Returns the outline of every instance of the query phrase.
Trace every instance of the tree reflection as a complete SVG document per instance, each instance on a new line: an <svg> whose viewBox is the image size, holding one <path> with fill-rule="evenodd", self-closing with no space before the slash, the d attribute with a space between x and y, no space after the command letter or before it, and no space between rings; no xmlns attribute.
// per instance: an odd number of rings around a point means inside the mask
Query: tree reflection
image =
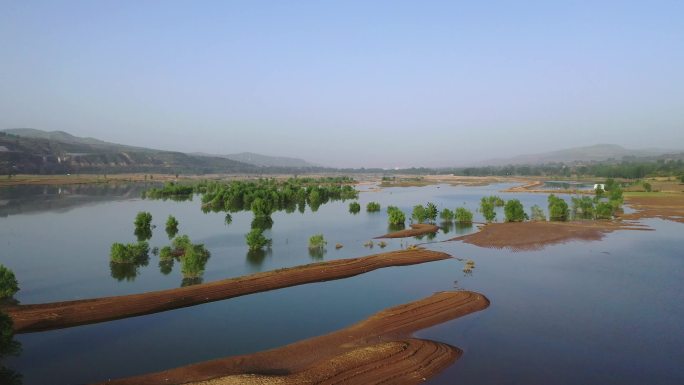
<svg viewBox="0 0 684 385"><path fill-rule="evenodd" d="M21 352L21 344L14 339L13 324L11 317L0 310L0 384L17 385L22 384L22 375L2 365L4 358L8 356L18 356Z"/></svg>
<svg viewBox="0 0 684 385"><path fill-rule="evenodd" d="M261 267L263 263L267 256L270 256L272 252L270 248L265 249L249 250L246 255L246 259L250 266L257 267L257 268Z"/></svg>
<svg viewBox="0 0 684 385"><path fill-rule="evenodd" d="M309 251L309 255L312 259L317 260L322 260L324 257L327 251L325 248L309 248L308 251Z"/></svg>

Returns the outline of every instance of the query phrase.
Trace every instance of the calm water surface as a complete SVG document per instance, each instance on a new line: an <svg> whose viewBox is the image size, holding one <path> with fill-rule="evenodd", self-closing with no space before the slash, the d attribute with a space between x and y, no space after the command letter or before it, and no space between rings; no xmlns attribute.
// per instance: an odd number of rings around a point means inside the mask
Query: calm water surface
<svg viewBox="0 0 684 385"><path fill-rule="evenodd" d="M528 252L484 249L456 242L438 242L475 229L463 228L441 232L433 239L389 240L387 250L396 250L412 243L431 242L427 247L476 261L473 275L463 275L461 261L449 260L408 267L389 268L338 281L310 284L157 314L79 327L17 336L23 347L21 356L7 360L8 366L23 375L23 384L77 384L149 372L214 358L268 349L342 328L385 308L425 297L436 291L457 289L478 290L493 302L488 309L420 332L419 336L453 344L466 352L456 364L429 382L437 384L526 383L604 384L614 382L634 384L684 384L684 328L682 232L684 225L657 220L647 221L657 231L612 233L600 242L573 242ZM162 227L169 213L179 218L181 234L188 234L194 242L204 243L211 253L204 275L204 282L320 260L308 255L307 238L320 231L329 242L323 260L363 256L381 250L364 248L363 242L387 232L385 206L396 205L408 213L413 205L433 201L442 209L465 205L474 211L481 196L493 194L520 199L528 210L533 203L545 208L546 195L497 193L510 185L475 187L432 186L417 188L393 188L361 193L359 202L380 201L382 213L349 215L347 202L331 202L314 213L273 214L274 226L266 234L273 239L273 249L263 255L249 255L243 237L250 227L251 213L233 214L233 222L226 227L223 214L202 214L198 197L189 202L139 200L141 185L51 188L36 186L0 190L0 262L13 269L22 288L15 298L25 304L133 293L181 286L182 278L178 262L169 274L161 273L157 257L151 255L148 264L124 275L109 268L109 249L112 242L134 242L132 221L139 210L151 211L157 228L149 244L160 247L170 243ZM334 243L343 243L343 249L335 250Z"/></svg>

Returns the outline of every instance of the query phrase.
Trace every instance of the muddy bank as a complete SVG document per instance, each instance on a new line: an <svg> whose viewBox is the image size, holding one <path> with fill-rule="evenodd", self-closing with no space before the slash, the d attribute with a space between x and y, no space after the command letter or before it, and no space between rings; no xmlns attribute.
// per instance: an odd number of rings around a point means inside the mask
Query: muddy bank
<svg viewBox="0 0 684 385"><path fill-rule="evenodd" d="M549 245L557 244L575 240L593 241L602 239L605 234L618 230L651 230L647 227L637 224L614 221L551 222L550 222L541 222L503 223L493 223L482 226L479 232L457 237L449 240L458 240L481 247L494 248L508 248L514 250L540 250Z"/></svg>
<svg viewBox="0 0 684 385"><path fill-rule="evenodd" d="M124 318L160 312L205 303L266 291L308 283L339 279L353 276L384 267L409 265L452 258L448 254L420 249L396 251L357 258L330 261L283 269L186 287L131 295L31 305L6 306L3 310L13 318L15 332L20 333L63 328Z"/></svg>
<svg viewBox="0 0 684 385"><path fill-rule="evenodd" d="M684 194L674 193L655 193L640 195L636 194L632 195L627 195L625 198L627 204L637 212L634 213L621 215L621 218L627 220L636 220L644 218L658 218L677 222L684 223Z"/></svg>
<svg viewBox="0 0 684 385"><path fill-rule="evenodd" d="M439 227L435 225L431 224L412 224L410 229L401 230L376 237L373 239L392 238L404 238L409 237L418 236L430 233L434 233L438 231Z"/></svg>
<svg viewBox="0 0 684 385"><path fill-rule="evenodd" d="M138 385L155 384L273 384L332 383L361 384L383 383L402 384L416 384L446 368L461 355L461 351L449 345L425 340L407 338L417 331L487 308L490 302L482 295L474 292L461 291L457 292L441 292L418 301L383 310L356 324L329 334L312 338L274 349L247 355L234 356L200 363L151 374L105 382L109 384L134 384Z"/></svg>

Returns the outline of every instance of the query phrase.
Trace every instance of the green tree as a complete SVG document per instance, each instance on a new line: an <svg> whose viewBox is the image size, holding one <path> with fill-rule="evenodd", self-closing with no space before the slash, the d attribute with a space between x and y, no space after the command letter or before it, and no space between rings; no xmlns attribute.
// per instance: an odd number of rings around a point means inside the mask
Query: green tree
<svg viewBox="0 0 684 385"><path fill-rule="evenodd" d="M405 216L404 212L402 211L397 207L393 206L389 206L387 207L388 219L388 223L395 226L400 225L404 225L406 219Z"/></svg>
<svg viewBox="0 0 684 385"><path fill-rule="evenodd" d="M454 218L454 212L447 208L444 208L440 213L440 218L445 222L451 222Z"/></svg>
<svg viewBox="0 0 684 385"><path fill-rule="evenodd" d="M423 223L427 218L427 213L426 208L422 205L415 205L413 208L412 213L412 217L415 222L419 223Z"/></svg>
<svg viewBox="0 0 684 385"><path fill-rule="evenodd" d="M349 212L353 214L355 214L359 213L361 209L361 205L357 202L351 202L349 205Z"/></svg>
<svg viewBox="0 0 684 385"><path fill-rule="evenodd" d="M469 210L463 207L459 207L455 209L455 211L454 215L456 223L463 224L467 224L472 223L473 215L473 213Z"/></svg>
<svg viewBox="0 0 684 385"><path fill-rule="evenodd" d="M505 222L521 222L527 219L527 215L524 210L522 203L518 199L513 199L506 202L504 209L505 217Z"/></svg>
<svg viewBox="0 0 684 385"><path fill-rule="evenodd" d="M435 222L437 218L438 214L438 210L436 205L432 202L428 202L425 207L426 215L427 219L431 221L431 222Z"/></svg>
<svg viewBox="0 0 684 385"><path fill-rule="evenodd" d="M572 204L572 214L573 218L588 219L594 219L595 213L594 200L587 196L581 197L575 197L571 198Z"/></svg>
<svg viewBox="0 0 684 385"><path fill-rule="evenodd" d="M612 219L613 215L613 206L608 202L599 202L596 206L595 211L595 215L596 219Z"/></svg>
<svg viewBox="0 0 684 385"><path fill-rule="evenodd" d="M176 236L179 230L178 229L179 222L178 221L174 216L170 215L169 214L168 220L167 218L165 229L169 239L171 239Z"/></svg>
<svg viewBox="0 0 684 385"><path fill-rule="evenodd" d="M381 205L377 202L369 202L366 207L366 211L369 212L377 212L381 210Z"/></svg>
<svg viewBox="0 0 684 385"><path fill-rule="evenodd" d="M531 208L531 217L532 221L546 221L546 217L544 212L541 207L537 205L533 205Z"/></svg>
<svg viewBox="0 0 684 385"><path fill-rule="evenodd" d="M138 241L140 242L130 244L114 243L112 244L110 252L110 259L112 263L129 264L137 264L147 259L149 255L149 244L145 241Z"/></svg>
<svg viewBox="0 0 684 385"><path fill-rule="evenodd" d="M324 237L323 234L317 234L310 237L308 245L309 249L324 249L327 244L327 242Z"/></svg>
<svg viewBox="0 0 684 385"><path fill-rule="evenodd" d="M646 192L650 192L652 191L652 187L650 183L644 181L642 184L644 189Z"/></svg>
<svg viewBox="0 0 684 385"><path fill-rule="evenodd" d="M561 198L556 197L553 193L548 196L548 200L549 218L552 221L567 221L569 214L569 209L567 203Z"/></svg>
<svg viewBox="0 0 684 385"><path fill-rule="evenodd" d="M486 198L488 197L482 197L480 204L480 211L483 215L486 221L486 222L490 222L494 221L496 217L495 206L491 199Z"/></svg>
<svg viewBox="0 0 684 385"><path fill-rule="evenodd" d="M13 271L1 264L0 265L0 298L9 298L13 296L19 289L18 282L13 272Z"/></svg>
<svg viewBox="0 0 684 385"><path fill-rule="evenodd" d="M254 228L245 236L247 244L250 250L259 250L266 246L271 246L272 240L266 238L263 234L263 229L258 228Z"/></svg>
<svg viewBox="0 0 684 385"><path fill-rule="evenodd" d="M142 241L149 240L152 236L152 230L151 226L152 216L149 212L138 212L134 221L135 228L134 233L138 239L138 241Z"/></svg>

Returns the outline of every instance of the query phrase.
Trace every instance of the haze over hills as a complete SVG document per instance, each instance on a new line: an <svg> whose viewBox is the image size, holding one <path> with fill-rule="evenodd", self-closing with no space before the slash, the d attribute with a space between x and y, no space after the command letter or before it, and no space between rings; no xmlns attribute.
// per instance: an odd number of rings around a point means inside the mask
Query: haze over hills
<svg viewBox="0 0 684 385"><path fill-rule="evenodd" d="M266 167L281 167L302 168L321 167L321 166L299 158L276 156L272 156L248 152L220 155L216 154L194 153L194 155L217 157L229 159L257 166Z"/></svg>
<svg viewBox="0 0 684 385"><path fill-rule="evenodd" d="M577 147L542 153L521 155L509 158L500 158L488 160L480 163L479 165L489 166L504 165L520 165L524 164L529 165L536 165L548 163L598 162L612 159L615 160L621 160L627 157L634 157L639 158L657 156L672 153L680 152L682 150L662 149L627 149L621 146L613 144L597 144L592 146Z"/></svg>

